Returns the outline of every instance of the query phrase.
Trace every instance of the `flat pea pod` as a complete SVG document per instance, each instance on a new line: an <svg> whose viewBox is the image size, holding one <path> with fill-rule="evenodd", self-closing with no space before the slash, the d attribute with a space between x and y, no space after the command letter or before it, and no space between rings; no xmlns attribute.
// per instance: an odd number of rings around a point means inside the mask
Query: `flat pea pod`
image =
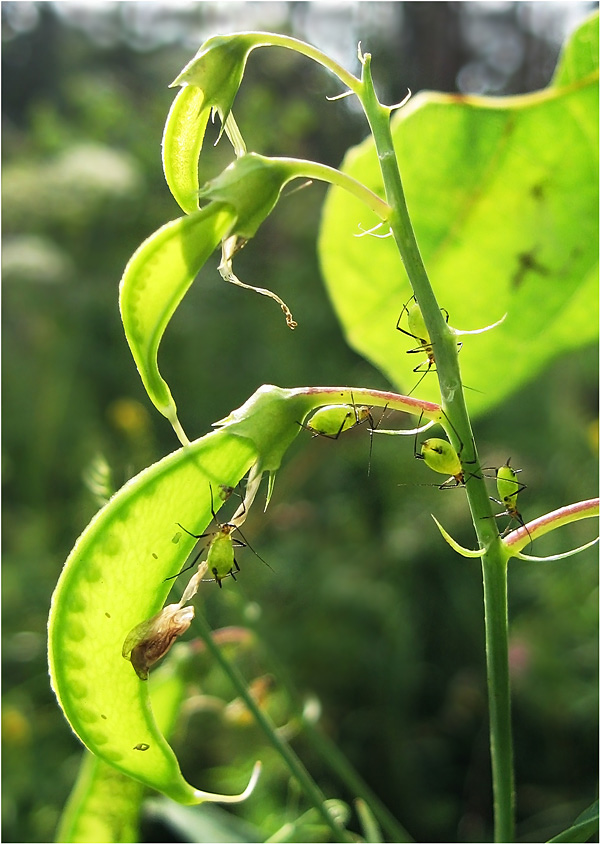
<svg viewBox="0 0 600 844"><path fill-rule="evenodd" d="M146 790L142 783L125 775L93 754L85 751L82 760L78 777L64 810L56 835L56 841L65 844L96 841L108 844L139 841L139 828L142 805ZM169 736L174 728L179 710L185 696L187 683L182 669L191 659L194 653L186 644L180 643L174 651L178 658L161 665L151 676L149 681L153 709L158 724L165 735ZM145 745L141 745L137 752L146 752Z"/></svg>
<svg viewBox="0 0 600 844"><path fill-rule="evenodd" d="M120 285L120 310L126 337L148 396L159 411L168 418L183 443L187 445L187 439L182 432L177 419L176 406L169 389L159 371L157 361L158 348L165 330L176 309L206 260L228 234L236 219L235 210L223 203L215 202L194 214L171 221L159 229L140 245L127 264Z"/></svg>
<svg viewBox="0 0 600 844"><path fill-rule="evenodd" d="M257 460L258 454L252 439L223 430L212 433L164 458L128 482L94 518L77 541L64 567L53 596L49 620L49 664L52 685L65 714L77 736L96 755L125 774L184 804L195 804L214 797L186 783L173 752L157 726L150 705L148 683L139 679L130 662L122 657L123 642L132 628L160 610L173 583L164 580L178 572L196 541L177 528L178 521L201 534L211 520L210 485L235 486Z"/></svg>
<svg viewBox="0 0 600 844"><path fill-rule="evenodd" d="M205 104L205 95L201 88L187 84L179 91L170 109L165 126L162 143L162 153L164 174L171 193L186 214L190 214L198 210L199 177L198 172L198 162L211 106Z"/></svg>

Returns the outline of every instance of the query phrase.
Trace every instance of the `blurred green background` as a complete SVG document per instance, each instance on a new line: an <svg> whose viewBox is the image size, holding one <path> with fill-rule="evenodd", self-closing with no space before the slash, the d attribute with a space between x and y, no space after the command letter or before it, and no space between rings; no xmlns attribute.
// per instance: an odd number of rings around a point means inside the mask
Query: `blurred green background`
<svg viewBox="0 0 600 844"><path fill-rule="evenodd" d="M429 3L3 2L3 153L3 841L49 841L76 775L81 750L53 699L46 670L45 627L52 589L71 546L98 506L88 480L100 457L110 466L114 487L178 446L169 425L148 403L122 333L117 306L118 282L127 259L145 236L179 213L162 179L159 139L173 93L166 86L210 34L245 29L274 29L311 41L356 72L356 42L373 53L373 70L383 101L394 102L423 88L495 95L535 90L548 84L562 40L596 3ZM244 551L238 583L212 592L208 607L214 627L253 620L271 654L262 653L256 674L281 666L301 695L314 694L321 700L325 730L418 841L489 841L491 816L480 571L476 562L456 558L432 526L431 511L460 542L474 543L463 494L423 486L431 477L412 457L412 442L376 437L368 477L369 437L365 425L335 441L301 435L280 474L266 515L254 508L244 532L275 572ZM272 288L288 302L300 326L290 333L276 304L222 283L214 266L205 268L171 324L161 348L161 363L189 436L200 436L264 382L282 386L346 384L388 389L385 379L346 347L320 281L315 245L324 190L316 185L287 197L240 256L235 270L245 282ZM595 798L597 761L597 554L593 548L576 559L542 565L512 561L509 581L520 841L536 841L554 834ZM528 488L519 499L525 519L597 493L597 352L590 348L556 361L537 380L476 424L477 443L487 465L498 465L510 455ZM351 100L327 103L339 90L324 70L286 51L264 50L252 55L235 111L250 150L340 163L346 148L366 136L366 126ZM263 758L271 772L239 813L268 831L305 808L254 728L203 714L188 719L178 738L185 772L200 787L217 786L236 759ZM295 746L328 796L352 799L300 736ZM594 527L583 522L536 543L536 555L567 549L592 537ZM209 666L197 667L204 693L234 696ZM148 819L143 841L187 840ZM207 179L229 159L225 143L204 158Z"/></svg>

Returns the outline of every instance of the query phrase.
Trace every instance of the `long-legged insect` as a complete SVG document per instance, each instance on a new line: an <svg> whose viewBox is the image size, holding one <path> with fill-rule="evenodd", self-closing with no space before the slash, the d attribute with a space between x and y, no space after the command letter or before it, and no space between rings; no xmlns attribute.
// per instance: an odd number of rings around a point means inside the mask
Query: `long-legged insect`
<svg viewBox="0 0 600 844"><path fill-rule="evenodd" d="M521 470L519 469L515 470L510 464L510 456L504 465L494 470L495 472L497 490L499 498L495 498L490 496L490 500L504 507L504 512L495 515L494 518L501 518L505 516L510 516L509 521L501 536L504 536L511 531L512 522L515 521L522 527L524 527L531 541L531 537L522 516L517 508L517 497L520 492L528 487L517 479L517 475Z"/></svg>
<svg viewBox="0 0 600 844"><path fill-rule="evenodd" d="M203 552L207 549L207 561L208 570L213 576L218 585L222 589L222 580L229 575L235 580L235 572L239 572L240 568L235 556L235 548L248 546L261 561L268 565L247 542L233 538L232 534L236 530L241 533L239 526L233 522L219 523L215 512L212 486L209 486L211 502L211 512L217 527L216 531L198 535L193 533L179 523L178 524L187 534L198 540L208 538L208 543L201 548L190 563L177 574L165 579L168 580L173 579L192 568ZM221 486L222 491L229 497L231 488Z"/></svg>
<svg viewBox="0 0 600 844"><path fill-rule="evenodd" d="M465 485L469 477L475 477L475 473L469 473L466 477L461 458L464 445L458 433L446 415L447 420L453 429L460 444L458 452L448 440L437 438L429 438L421 443L420 450L417 450L418 442L418 434L415 435L414 446L414 457L425 461L426 465L434 471L446 475L451 476L441 485L433 484L441 490L450 489ZM419 427L422 419L422 413L419 422Z"/></svg>
<svg viewBox="0 0 600 844"><path fill-rule="evenodd" d="M369 432L371 437L369 449L368 474L370 474L371 461L373 444L372 434L381 420L375 425L371 412L372 406L355 405L353 396L351 392L352 404L327 405L318 409L311 417L307 424L297 423L312 433L313 437L320 436L335 440L339 438L341 434L364 423L368 423Z"/></svg>
<svg viewBox="0 0 600 844"><path fill-rule="evenodd" d="M428 358L419 364L412 370L416 373L423 373L417 382L408 394L410 396L417 388L435 364L434 351L422 313L414 294L403 307L396 325L396 329L417 341L419 345L412 349L407 350L406 354L425 354ZM400 323L406 312L409 331L401 327ZM441 311L445 316L446 323L449 319L448 311L442 308Z"/></svg>
<svg viewBox="0 0 600 844"><path fill-rule="evenodd" d="M370 406L360 406L353 404L328 405L320 408L312 415L308 423L297 423L312 433L313 437L320 436L335 440L339 438L342 433L366 422L369 423L370 428L375 428Z"/></svg>
<svg viewBox="0 0 600 844"><path fill-rule="evenodd" d="M407 350L406 354L427 354L427 360L419 364L412 371L416 373L423 373L408 394L412 394L435 365L435 358L432 344L420 309L414 294L403 307L397 322L396 329L412 338L419 341L420 345L413 349ZM399 325L405 311L407 315L408 325L411 331L407 331ZM495 327L496 323L483 329L472 331L463 331L462 334L477 334ZM445 316L446 323L450 319L447 309L441 308L440 310ZM463 384L463 388L476 392L481 391ZM462 342L457 342L457 348L459 352L462 347ZM413 304L409 306L410 300L414 300Z"/></svg>

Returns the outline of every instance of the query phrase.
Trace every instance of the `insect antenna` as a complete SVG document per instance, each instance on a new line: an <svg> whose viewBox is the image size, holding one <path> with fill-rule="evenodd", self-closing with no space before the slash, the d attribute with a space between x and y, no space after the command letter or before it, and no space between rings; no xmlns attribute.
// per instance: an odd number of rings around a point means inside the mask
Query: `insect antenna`
<svg viewBox="0 0 600 844"><path fill-rule="evenodd" d="M272 571L275 573L275 569L257 552L249 542L242 532L238 526L237 530L244 542L238 543L238 547L248 547L252 553Z"/></svg>

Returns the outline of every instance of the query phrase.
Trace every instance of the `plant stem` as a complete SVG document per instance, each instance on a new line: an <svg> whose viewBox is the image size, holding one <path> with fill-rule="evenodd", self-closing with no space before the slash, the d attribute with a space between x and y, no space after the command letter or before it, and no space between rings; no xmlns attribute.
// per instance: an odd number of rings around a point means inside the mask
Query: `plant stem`
<svg viewBox="0 0 600 844"><path fill-rule="evenodd" d="M337 169L314 161L284 157L277 157L274 161L283 164L288 164L293 174L293 178L305 177L311 179L315 179L339 186L352 194L367 205L382 221L386 221L390 216L392 208L376 194L356 179Z"/></svg>
<svg viewBox="0 0 600 844"><path fill-rule="evenodd" d="M494 796L494 837L497 842L514 842L514 785L508 647L507 583L507 562L498 540L499 547L482 557L484 596L487 672L491 759Z"/></svg>
<svg viewBox="0 0 600 844"><path fill-rule="evenodd" d="M406 203L390 127L390 109L380 104L375 93L370 72L370 57L367 53L363 58L363 89L359 95L373 134L385 187L387 201L394 211L389 221L409 280L419 305L434 349L443 409L449 422L447 434L459 454L465 470L467 497L480 547L487 549L482 559L491 750L495 841L514 842L514 796L508 662L508 644L506 558L500 539L483 478L464 397L459 367L456 341L445 322L434 294L420 253Z"/></svg>
<svg viewBox="0 0 600 844"><path fill-rule="evenodd" d="M285 47L293 50L310 58L320 64L334 74L354 93L358 93L361 87L358 79L326 54L309 44L289 36L273 33L257 33L255 35L262 36L261 41L254 46L268 45Z"/></svg>
<svg viewBox="0 0 600 844"><path fill-rule="evenodd" d="M401 843L415 841L408 832L371 789L337 746L312 718L306 716L299 703L300 696L285 667L279 660L269 645L259 625L253 625L254 632L259 638L261 648L279 681L285 689L300 722L303 733L321 757L329 766L355 798L362 799L368 806L382 828L388 834L390 841Z"/></svg>
<svg viewBox="0 0 600 844"><path fill-rule="evenodd" d="M225 658L220 647L214 641L211 630L202 613L197 613L194 622L208 650L218 663L273 746L280 755L300 785L308 799L319 813L333 835L333 841L350 843L353 839L347 831L327 809L325 805L325 797L308 773L300 760L287 743L280 736L269 719L260 708L248 690L245 680L236 667Z"/></svg>
<svg viewBox="0 0 600 844"><path fill-rule="evenodd" d="M393 842L410 842L414 840L406 830L396 819L350 764L344 755L325 733L310 722L304 720L303 724L307 737L323 758L346 786L356 796L364 800L383 829Z"/></svg>

